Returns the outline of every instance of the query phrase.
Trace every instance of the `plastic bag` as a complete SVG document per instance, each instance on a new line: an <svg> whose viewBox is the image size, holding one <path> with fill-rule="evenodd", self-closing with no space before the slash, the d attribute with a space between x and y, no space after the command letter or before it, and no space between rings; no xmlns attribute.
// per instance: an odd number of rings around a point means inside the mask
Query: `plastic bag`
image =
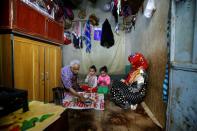
<svg viewBox="0 0 197 131"><path fill-rule="evenodd" d="M147 5L144 12L144 16L147 18L151 18L153 14L156 9L154 0L148 0Z"/></svg>

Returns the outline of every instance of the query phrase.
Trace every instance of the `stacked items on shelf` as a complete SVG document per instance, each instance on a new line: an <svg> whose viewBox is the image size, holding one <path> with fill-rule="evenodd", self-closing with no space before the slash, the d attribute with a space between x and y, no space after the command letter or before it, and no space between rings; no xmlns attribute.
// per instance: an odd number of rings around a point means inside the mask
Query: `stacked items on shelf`
<svg viewBox="0 0 197 131"><path fill-rule="evenodd" d="M48 5L47 7L45 3L45 2L41 0L20 0L22 1L28 5L34 8L45 15L49 17L54 19L54 9L52 6L52 8Z"/></svg>

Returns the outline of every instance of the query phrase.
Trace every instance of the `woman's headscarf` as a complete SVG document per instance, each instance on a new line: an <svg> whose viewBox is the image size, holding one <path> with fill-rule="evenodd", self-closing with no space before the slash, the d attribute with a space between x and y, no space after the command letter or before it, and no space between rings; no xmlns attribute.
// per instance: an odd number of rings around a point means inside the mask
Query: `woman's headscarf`
<svg viewBox="0 0 197 131"><path fill-rule="evenodd" d="M128 60L132 65L132 70L135 70L139 68L139 67L145 70L147 70L148 66L148 63L144 56L140 53L138 53L138 52L134 54L129 56L128 59Z"/></svg>

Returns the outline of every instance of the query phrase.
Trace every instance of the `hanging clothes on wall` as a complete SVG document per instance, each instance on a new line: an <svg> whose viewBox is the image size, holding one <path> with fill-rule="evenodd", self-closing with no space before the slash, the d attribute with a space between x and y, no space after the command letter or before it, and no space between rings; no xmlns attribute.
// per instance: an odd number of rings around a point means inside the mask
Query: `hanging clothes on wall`
<svg viewBox="0 0 197 131"><path fill-rule="evenodd" d="M81 22L77 21L74 25L72 30L74 31L72 32L76 37L80 37L81 35Z"/></svg>
<svg viewBox="0 0 197 131"><path fill-rule="evenodd" d="M84 33L86 48L86 52L89 53L91 52L91 29L90 22L88 19L85 25L84 32Z"/></svg>
<svg viewBox="0 0 197 131"><path fill-rule="evenodd" d="M72 40L71 42L71 33L67 31L65 31L64 34L64 44L69 45L67 44L71 44Z"/></svg>
<svg viewBox="0 0 197 131"><path fill-rule="evenodd" d="M64 12L64 17L69 19L72 20L74 19L74 14L71 8L69 7L65 7L63 8Z"/></svg>
<svg viewBox="0 0 197 131"><path fill-rule="evenodd" d="M163 100L166 104L168 100L168 94L169 80L169 73L168 69L169 71L168 65L167 63L166 67L165 78L163 82Z"/></svg>
<svg viewBox="0 0 197 131"><path fill-rule="evenodd" d="M101 28L94 28L94 40L96 41L100 41L101 39L101 32L102 32Z"/></svg>
<svg viewBox="0 0 197 131"><path fill-rule="evenodd" d="M156 9L155 2L154 0L148 0L144 13L144 16L147 18L151 18L153 14Z"/></svg>
<svg viewBox="0 0 197 131"><path fill-rule="evenodd" d="M114 17L116 25L118 22L118 18L117 7L115 5L112 10L112 13Z"/></svg>
<svg viewBox="0 0 197 131"><path fill-rule="evenodd" d="M134 19L132 15L132 10L129 4L127 3L125 3L122 8L123 22L125 32L127 33L131 32L132 27L136 24L133 23L135 23Z"/></svg>
<svg viewBox="0 0 197 131"><path fill-rule="evenodd" d="M90 24L94 26L98 26L99 24L99 19L95 14L91 14L89 17Z"/></svg>
<svg viewBox="0 0 197 131"><path fill-rule="evenodd" d="M164 103L167 103L168 101L168 97L169 83L169 79L170 63L170 41L171 41L170 37L171 31L170 33L171 18L171 5L170 8L168 12L168 16L167 27L167 60L165 73L165 77L163 83L163 98L162 96Z"/></svg>
<svg viewBox="0 0 197 131"><path fill-rule="evenodd" d="M102 25L101 41L101 46L108 48L112 47L114 44L114 36L112 31L111 26L107 18Z"/></svg>
<svg viewBox="0 0 197 131"><path fill-rule="evenodd" d="M121 10L121 0L118 0L118 2L117 9L118 7L117 12L120 16Z"/></svg>
<svg viewBox="0 0 197 131"><path fill-rule="evenodd" d="M121 6L120 2L121 1L115 0L111 3L112 10L112 14L114 17L116 26L115 27L115 33L119 35L120 25L118 22L118 18L120 14L121 17L121 9L120 11L121 7L119 6Z"/></svg>
<svg viewBox="0 0 197 131"><path fill-rule="evenodd" d="M77 21L74 25L72 31L73 29L72 33L73 37L73 41L74 47L78 49L82 48L82 41L81 36L82 32L81 34L81 29L82 27L81 22Z"/></svg>
<svg viewBox="0 0 197 131"><path fill-rule="evenodd" d="M105 64L109 69L108 73L111 74L116 74L118 75L123 73L125 69L125 33L121 31L120 31L119 35L114 35L114 40L116 44L110 48L104 48L101 46L100 45L100 41L96 41L93 39L91 39L93 44L92 43L91 51L92 53L86 53L86 52L85 48L81 50L80 54L79 52L80 57L79 58L81 62L80 65L80 73L82 74L86 74L89 70L89 66L93 65L93 64L98 68L102 67ZM71 54L74 53L76 53L71 51L68 45L66 48L69 48L69 49L68 49L64 51ZM76 54L71 58L76 58L78 54ZM70 59L69 56L66 56L67 59Z"/></svg>
<svg viewBox="0 0 197 131"><path fill-rule="evenodd" d="M79 37L76 37L73 33L73 41L72 41L74 46L76 49L80 49L80 46Z"/></svg>

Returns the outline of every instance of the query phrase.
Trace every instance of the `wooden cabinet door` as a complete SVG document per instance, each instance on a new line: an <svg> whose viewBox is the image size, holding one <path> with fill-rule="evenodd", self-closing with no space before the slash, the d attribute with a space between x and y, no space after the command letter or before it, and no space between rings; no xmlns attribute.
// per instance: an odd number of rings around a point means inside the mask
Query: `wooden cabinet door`
<svg viewBox="0 0 197 131"><path fill-rule="evenodd" d="M57 51L56 56L56 65L57 63L56 68L56 86L62 87L60 86L62 86L61 82L62 84L61 79L61 75L62 61L62 51L60 47L56 47L56 53Z"/></svg>
<svg viewBox="0 0 197 131"><path fill-rule="evenodd" d="M38 100L43 101L44 101L45 97L45 78L46 80L45 75L45 47L41 46L39 46L39 85L37 93L39 94L38 96Z"/></svg>
<svg viewBox="0 0 197 131"><path fill-rule="evenodd" d="M18 37L15 37L14 40L14 73L15 87L19 89L27 90L28 92L28 98L32 100L33 99L37 99L38 97L38 93L37 95L39 84L39 47L31 43L34 42L27 39Z"/></svg>
<svg viewBox="0 0 197 131"><path fill-rule="evenodd" d="M62 56L60 47L54 46L48 46L47 44L27 39L19 37L15 37L14 40L14 75L15 87L19 89L27 90L28 92L28 98L31 100L38 100L42 101L49 102L53 100L53 95L52 88L56 87L61 85L61 80L60 75Z"/></svg>
<svg viewBox="0 0 197 131"><path fill-rule="evenodd" d="M51 91L50 92L50 87L53 82L51 81L54 81L50 79L49 76L51 76L51 72L52 74L53 70L54 69L50 70L51 65L53 67L54 67L52 63L52 65L49 64L51 64L50 61L50 49L47 47L45 47L45 90L44 94L45 92L45 97L44 101L47 102L49 102L49 99Z"/></svg>
<svg viewBox="0 0 197 131"><path fill-rule="evenodd" d="M45 99L48 103L49 102L53 100L53 94L52 89L55 87L60 86L60 71L61 65L59 64L61 64L60 60L61 55L61 51L60 47L52 46L50 46L45 49L45 77L46 75L45 84Z"/></svg>

